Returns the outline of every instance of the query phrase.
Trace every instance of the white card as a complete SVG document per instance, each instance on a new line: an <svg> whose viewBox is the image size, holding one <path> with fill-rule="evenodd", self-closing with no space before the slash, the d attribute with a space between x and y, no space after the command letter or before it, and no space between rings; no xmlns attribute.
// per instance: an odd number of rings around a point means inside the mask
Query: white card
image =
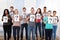
<svg viewBox="0 0 60 40"><path fill-rule="evenodd" d="M36 14L36 19L41 19L41 15L40 14Z"/></svg>
<svg viewBox="0 0 60 40"><path fill-rule="evenodd" d="M35 15L30 15L30 22L34 22L35 20Z"/></svg>
<svg viewBox="0 0 60 40"><path fill-rule="evenodd" d="M53 17L53 23L57 23L57 17Z"/></svg>
<svg viewBox="0 0 60 40"><path fill-rule="evenodd" d="M48 23L51 24L53 23L53 18L52 17L48 17Z"/></svg>
<svg viewBox="0 0 60 40"><path fill-rule="evenodd" d="M19 15L14 15L14 21L17 22L19 21Z"/></svg>
<svg viewBox="0 0 60 40"><path fill-rule="evenodd" d="M8 22L8 17L6 16L3 17L3 22L6 23Z"/></svg>

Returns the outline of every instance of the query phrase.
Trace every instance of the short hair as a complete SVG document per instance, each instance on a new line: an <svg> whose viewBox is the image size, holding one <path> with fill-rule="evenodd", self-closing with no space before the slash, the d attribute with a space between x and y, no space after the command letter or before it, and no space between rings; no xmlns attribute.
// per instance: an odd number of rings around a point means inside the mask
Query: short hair
<svg viewBox="0 0 60 40"><path fill-rule="evenodd" d="M26 7L23 7L23 9L26 9Z"/></svg>
<svg viewBox="0 0 60 40"><path fill-rule="evenodd" d="M10 8L15 8L12 6L10 6Z"/></svg>
<svg viewBox="0 0 60 40"><path fill-rule="evenodd" d="M47 8L45 5L44 8Z"/></svg>
<svg viewBox="0 0 60 40"><path fill-rule="evenodd" d="M34 7L31 7L31 9L34 9Z"/></svg>
<svg viewBox="0 0 60 40"><path fill-rule="evenodd" d="M47 11L50 12L51 12L51 10Z"/></svg>
<svg viewBox="0 0 60 40"><path fill-rule="evenodd" d="M57 11L53 11L53 13L55 12Z"/></svg>

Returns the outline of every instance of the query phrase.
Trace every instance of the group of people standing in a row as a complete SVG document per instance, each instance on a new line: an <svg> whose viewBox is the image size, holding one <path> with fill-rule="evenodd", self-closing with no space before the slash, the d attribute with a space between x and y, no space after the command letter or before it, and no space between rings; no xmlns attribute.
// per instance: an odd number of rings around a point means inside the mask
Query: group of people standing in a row
<svg viewBox="0 0 60 40"><path fill-rule="evenodd" d="M20 38L20 35L21 35L21 40L23 40L23 34L24 33L23 30L25 28L26 31L25 32L26 32L26 40L30 40L30 36L32 31L32 40L35 40L35 34L36 34L36 40L39 40L37 38L38 37L37 28L39 29L39 34L40 34L40 40L43 40L45 36L45 40L51 40L53 38L53 40L56 40L56 30L57 30L57 27L58 25L57 25L57 22L59 22L58 16L56 16L56 11L53 11L53 13L50 10L47 13L46 10L47 8L45 7L43 8L43 14L41 10L41 8L38 8L35 14L35 9L33 7L31 8L31 12L29 14L26 12L26 8L24 6L22 10L22 13L19 14L19 11L16 9L14 10L14 7L12 6L10 7L10 11L7 9L5 9L2 17L2 21L3 21L3 30L4 30L4 40L10 40L11 37L11 33L13 28L13 38L14 38L14 40L20 40L19 38ZM52 19L51 18L55 17L56 19L54 19L55 20L53 23L51 22ZM20 29L21 29L21 34L20 34ZM7 33L7 37L6 37L6 33ZM53 14L53 15L50 15ZM49 21L49 20L51 20ZM56 21L58 21L56 22ZM53 34L55 34L53 35ZM49 18L50 18L50 19ZM7 38L7 39L6 39Z"/></svg>

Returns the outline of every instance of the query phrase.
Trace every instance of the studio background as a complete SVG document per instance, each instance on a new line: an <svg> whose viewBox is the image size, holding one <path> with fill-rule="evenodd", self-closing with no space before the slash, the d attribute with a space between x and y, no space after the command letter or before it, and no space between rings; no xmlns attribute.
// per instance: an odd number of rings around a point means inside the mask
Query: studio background
<svg viewBox="0 0 60 40"><path fill-rule="evenodd" d="M41 8L43 11L43 7L46 6L47 8L47 10L52 10L50 11L56 10L57 12L57 14L59 17L60 20L60 0L0 0L0 36L3 36L3 31L2 24L3 24L1 20L3 13L4 9L7 8L9 9L10 6L15 6L13 7L19 10L19 14L20 13L22 12L22 8L24 7L28 8L27 9L28 14L30 12L30 8L33 7L35 8L35 12L37 8ZM60 22L59 21L57 31L57 36L59 36L60 38L60 24L59 26Z"/></svg>

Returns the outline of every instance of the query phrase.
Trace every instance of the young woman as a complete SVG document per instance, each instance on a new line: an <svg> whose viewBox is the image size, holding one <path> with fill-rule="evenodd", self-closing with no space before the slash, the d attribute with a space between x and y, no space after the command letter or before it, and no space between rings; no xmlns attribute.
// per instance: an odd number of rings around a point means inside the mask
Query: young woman
<svg viewBox="0 0 60 40"><path fill-rule="evenodd" d="M12 23L12 19L9 14L9 10L7 9L5 9L2 17L3 24L4 36L4 40L8 40L11 38L11 29ZM7 36L6 35L7 32ZM8 38L6 37L8 36ZM7 38L8 39L6 39L6 38Z"/></svg>
<svg viewBox="0 0 60 40"><path fill-rule="evenodd" d="M30 36L32 31L32 40L35 40L35 17L34 8L32 6L31 11L31 12L28 16L28 21L29 19L28 26L28 40L30 40Z"/></svg>
<svg viewBox="0 0 60 40"><path fill-rule="evenodd" d="M53 28L52 22L51 11L48 11L48 16L44 17L44 23L46 23L45 30L45 40L51 40Z"/></svg>
<svg viewBox="0 0 60 40"><path fill-rule="evenodd" d="M56 40L56 34L57 28L57 24L59 21L59 19L57 15L56 16L56 11L53 11L53 18L55 18L54 21L56 22L53 22L53 33L52 37L53 35L53 40Z"/></svg>
<svg viewBox="0 0 60 40"><path fill-rule="evenodd" d="M41 38L41 29L42 23L41 25L42 19L42 15L41 10L42 9L38 8L36 14L35 13L36 17L36 37L38 37L37 28L38 26L39 30L40 36Z"/></svg>
<svg viewBox="0 0 60 40"><path fill-rule="evenodd" d="M20 22L21 18L19 14L17 9L15 9L14 14L13 18L12 16L13 24L13 34L14 40L17 40L15 39L19 40L19 36L20 28ZM17 39L16 37L17 34Z"/></svg>

